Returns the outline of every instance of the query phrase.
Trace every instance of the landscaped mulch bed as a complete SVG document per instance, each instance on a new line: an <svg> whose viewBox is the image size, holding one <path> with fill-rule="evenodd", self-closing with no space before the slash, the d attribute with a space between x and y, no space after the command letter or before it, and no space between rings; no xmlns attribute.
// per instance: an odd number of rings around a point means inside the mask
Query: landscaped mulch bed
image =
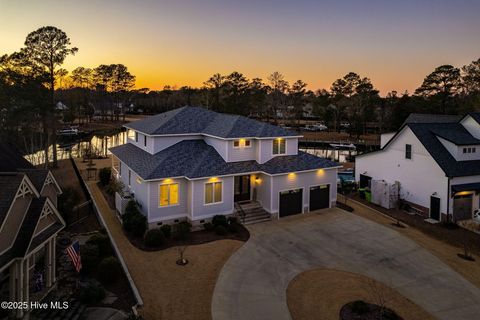
<svg viewBox="0 0 480 320"><path fill-rule="evenodd" d="M106 192L105 187L99 182L97 182L97 184L108 204L110 208L110 209L115 210L115 196Z"/></svg>
<svg viewBox="0 0 480 320"><path fill-rule="evenodd" d="M357 300L346 304L341 308L340 313L340 319L343 320L402 320L403 318L399 317L394 311L388 308L383 308L375 304L367 303L361 300Z"/></svg>
<svg viewBox="0 0 480 320"><path fill-rule="evenodd" d="M451 223L447 224L442 222L434 224L424 221L426 219L422 216L418 215L409 214L404 211L396 209L387 209L371 203L370 203L356 195L350 197L359 202L377 210L387 215L408 225L416 228L422 232L437 239L458 247L463 247L466 243L470 250L480 255L480 235L452 224Z"/></svg>
<svg viewBox="0 0 480 320"><path fill-rule="evenodd" d="M239 224L238 227L238 231L234 233L230 232L223 236L217 235L214 231L210 231L204 230L194 231L190 233L188 239L184 240L178 240L173 238L167 239L164 245L157 247L149 247L144 244L143 238L136 237L129 233L123 231L131 243L137 248L144 251L156 251L163 250L170 247L179 246L184 246L197 245L211 242L219 240L223 240L227 239L240 241L245 242L249 239L250 235L247 229L243 225Z"/></svg>

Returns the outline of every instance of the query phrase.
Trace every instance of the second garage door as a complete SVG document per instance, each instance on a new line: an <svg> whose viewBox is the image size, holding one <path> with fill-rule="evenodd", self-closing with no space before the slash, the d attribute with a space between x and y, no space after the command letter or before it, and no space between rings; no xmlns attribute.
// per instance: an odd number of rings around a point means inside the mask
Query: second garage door
<svg viewBox="0 0 480 320"><path fill-rule="evenodd" d="M303 194L302 189L294 189L280 192L279 216L282 217L302 213L302 204Z"/></svg>
<svg viewBox="0 0 480 320"><path fill-rule="evenodd" d="M320 209L329 208L330 206L330 186L328 185L321 185L319 186L315 186L310 188L310 192L309 211L312 211Z"/></svg>

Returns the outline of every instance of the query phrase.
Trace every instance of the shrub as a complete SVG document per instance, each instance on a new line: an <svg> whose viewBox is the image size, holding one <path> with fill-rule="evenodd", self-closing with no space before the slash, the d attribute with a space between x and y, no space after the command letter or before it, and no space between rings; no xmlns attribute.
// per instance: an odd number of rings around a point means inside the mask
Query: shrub
<svg viewBox="0 0 480 320"><path fill-rule="evenodd" d="M66 218L72 213L72 209L77 205L79 204L80 200L80 196L79 192L75 189L71 187L65 187L64 189L63 187L63 192L58 197L58 209L62 216L62 217Z"/></svg>
<svg viewBox="0 0 480 320"><path fill-rule="evenodd" d="M228 224L237 224L239 223L237 217L233 216L229 217L227 220Z"/></svg>
<svg viewBox="0 0 480 320"><path fill-rule="evenodd" d="M223 236L227 234L227 229L222 225L217 225L215 228L215 233L220 236Z"/></svg>
<svg viewBox="0 0 480 320"><path fill-rule="evenodd" d="M106 186L109 184L111 177L111 168L107 167L106 167L99 169L99 177L100 183L102 186Z"/></svg>
<svg viewBox="0 0 480 320"><path fill-rule="evenodd" d="M214 229L214 225L212 223L208 222L206 223L204 223L203 226L204 230L209 231L213 231Z"/></svg>
<svg viewBox="0 0 480 320"><path fill-rule="evenodd" d="M89 243L88 243L81 247L81 249L82 271L85 273L89 273L95 269L97 267L100 260L100 251L97 245Z"/></svg>
<svg viewBox="0 0 480 320"><path fill-rule="evenodd" d="M116 257L110 256L111 257L104 258L100 263L98 266L98 272L99 280L104 283L111 283L118 279L121 275L122 271L120 263Z"/></svg>
<svg viewBox="0 0 480 320"><path fill-rule="evenodd" d="M98 247L100 257L105 257L111 255L112 252L110 242L108 236L100 233L95 233L97 234L93 234L87 241L86 244L94 245Z"/></svg>
<svg viewBox="0 0 480 320"><path fill-rule="evenodd" d="M212 223L215 227L220 225L226 227L227 227L227 218L225 216L221 215L215 215L212 220Z"/></svg>
<svg viewBox="0 0 480 320"><path fill-rule="evenodd" d="M125 208L124 216L127 216L132 215L139 212L138 206L137 205L135 201L136 200L130 200L127 204Z"/></svg>
<svg viewBox="0 0 480 320"><path fill-rule="evenodd" d="M165 236L161 229L157 228L158 229L152 229L146 232L144 240L145 245L149 247L158 247L165 243Z"/></svg>
<svg viewBox="0 0 480 320"><path fill-rule="evenodd" d="M192 225L188 222L187 221L183 221L174 225L173 231L174 235L175 238L179 240L186 240L189 236L191 229Z"/></svg>
<svg viewBox="0 0 480 320"><path fill-rule="evenodd" d="M104 288L100 286L94 285L89 285L88 287L84 288L81 292L80 297L80 301L85 304L92 304L97 303L101 301L105 298L106 294Z"/></svg>
<svg viewBox="0 0 480 320"><path fill-rule="evenodd" d="M163 233L165 237L166 239L167 237L167 239L171 237L171 232L172 234L171 229L172 229L170 225L166 224L167 225L162 225L160 228L160 229Z"/></svg>
<svg viewBox="0 0 480 320"><path fill-rule="evenodd" d="M132 234L138 237L142 237L147 229L148 228L147 223L147 219L143 214L139 213L133 216L129 219L129 223L130 230Z"/></svg>
<svg viewBox="0 0 480 320"><path fill-rule="evenodd" d="M363 301L359 300L357 300L351 303L351 308L352 312L357 313L355 314L361 315L366 313L370 311L368 304Z"/></svg>
<svg viewBox="0 0 480 320"><path fill-rule="evenodd" d="M124 187L124 185L122 181L114 179L110 179L110 181L107 186L106 184L105 190L108 194L113 195L116 193L123 193Z"/></svg>
<svg viewBox="0 0 480 320"><path fill-rule="evenodd" d="M237 233L239 230L239 224L237 223L230 223L227 228L229 232L233 233Z"/></svg>

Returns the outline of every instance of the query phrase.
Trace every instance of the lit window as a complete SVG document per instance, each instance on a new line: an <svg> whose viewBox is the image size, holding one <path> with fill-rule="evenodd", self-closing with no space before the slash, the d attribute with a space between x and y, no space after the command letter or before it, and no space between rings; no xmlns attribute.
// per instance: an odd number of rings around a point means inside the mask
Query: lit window
<svg viewBox="0 0 480 320"><path fill-rule="evenodd" d="M412 146L410 144L406 144L405 149L405 158L408 159L412 159Z"/></svg>
<svg viewBox="0 0 480 320"><path fill-rule="evenodd" d="M275 155L281 154L285 154L286 152L286 140L284 139L279 138L274 140L273 141L273 148L272 153Z"/></svg>
<svg viewBox="0 0 480 320"><path fill-rule="evenodd" d="M142 183L142 179L141 178L137 176L136 180L137 184L141 184Z"/></svg>
<svg viewBox="0 0 480 320"><path fill-rule="evenodd" d="M251 143L250 140L241 139L239 140L235 140L234 143L234 148L246 147L250 147Z"/></svg>
<svg viewBox="0 0 480 320"><path fill-rule="evenodd" d="M205 186L205 203L208 204L222 202L222 182L213 182L211 183L206 183Z"/></svg>
<svg viewBox="0 0 480 320"><path fill-rule="evenodd" d="M178 183L174 183L170 184L163 184L159 186L159 206L165 206L174 205L178 204L179 197L178 190Z"/></svg>

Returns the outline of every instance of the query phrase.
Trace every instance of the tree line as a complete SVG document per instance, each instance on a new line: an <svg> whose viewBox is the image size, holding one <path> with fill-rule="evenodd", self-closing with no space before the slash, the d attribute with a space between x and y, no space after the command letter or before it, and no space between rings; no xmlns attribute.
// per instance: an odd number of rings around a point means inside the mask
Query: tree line
<svg viewBox="0 0 480 320"><path fill-rule="evenodd" d="M126 112L153 114L188 105L202 106L217 111L256 117L262 120L276 122L281 118L293 124L304 117L307 106L317 119L325 122L331 130L339 131L342 123L348 122L348 131L355 135L365 134L372 123L378 132L396 130L410 113L429 113L460 114L480 109L480 58L460 68L449 65L441 65L427 75L419 88L412 94L392 91L382 98L370 78L351 72L333 82L329 89L309 90L306 83L299 79L290 84L280 72L273 72L264 80L260 78L249 79L241 73L236 71L226 75L215 73L199 87L184 86L179 88L166 85L162 90L150 90L146 88L135 88L135 77L124 64L103 64L93 68L79 67L69 72L62 67L66 58L77 53L66 33L55 27L49 26L40 28L27 35L24 45L19 51L0 57L0 139L13 140L26 152L33 152L35 148L42 147L48 160L49 146L53 147L53 165L56 165L56 130L62 121L66 123L85 123L96 119L102 121L124 121Z"/></svg>

